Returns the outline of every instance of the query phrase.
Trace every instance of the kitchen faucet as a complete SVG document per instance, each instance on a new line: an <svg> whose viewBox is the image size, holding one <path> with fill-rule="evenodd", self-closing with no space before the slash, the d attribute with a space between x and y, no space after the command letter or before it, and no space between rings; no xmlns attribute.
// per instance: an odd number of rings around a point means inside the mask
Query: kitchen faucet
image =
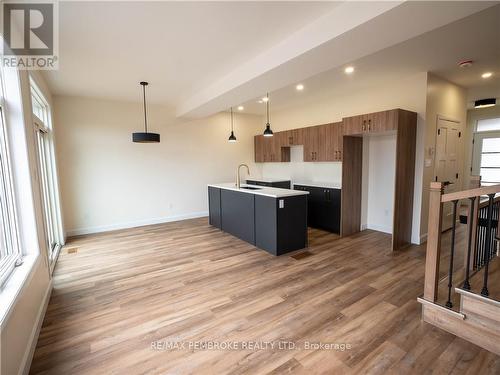
<svg viewBox="0 0 500 375"><path fill-rule="evenodd" d="M240 189L240 184L241 186L240 179L240 169L242 166L246 167L247 170L247 174L250 175L250 173L248 165L244 164L240 164L237 169L236 187L239 189Z"/></svg>

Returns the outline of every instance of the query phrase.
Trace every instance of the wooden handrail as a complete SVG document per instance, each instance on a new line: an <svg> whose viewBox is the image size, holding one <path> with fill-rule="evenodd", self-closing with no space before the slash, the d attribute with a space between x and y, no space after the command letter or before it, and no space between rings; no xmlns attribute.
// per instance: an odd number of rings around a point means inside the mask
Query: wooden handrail
<svg viewBox="0 0 500 375"><path fill-rule="evenodd" d="M441 195L441 202L447 202L479 196L492 194L500 192L500 184L496 185L488 186L478 188L461 191ZM438 182L437 184L442 184Z"/></svg>

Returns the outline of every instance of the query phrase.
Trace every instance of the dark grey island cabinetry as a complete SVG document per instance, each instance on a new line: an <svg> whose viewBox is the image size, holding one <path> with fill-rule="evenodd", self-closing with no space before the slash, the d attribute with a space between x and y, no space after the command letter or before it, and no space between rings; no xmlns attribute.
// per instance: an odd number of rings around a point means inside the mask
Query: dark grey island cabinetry
<svg viewBox="0 0 500 375"><path fill-rule="evenodd" d="M279 255L307 247L307 192L287 189L260 187L245 185L238 189L232 184L208 185L209 207L209 223L214 226L274 255Z"/></svg>

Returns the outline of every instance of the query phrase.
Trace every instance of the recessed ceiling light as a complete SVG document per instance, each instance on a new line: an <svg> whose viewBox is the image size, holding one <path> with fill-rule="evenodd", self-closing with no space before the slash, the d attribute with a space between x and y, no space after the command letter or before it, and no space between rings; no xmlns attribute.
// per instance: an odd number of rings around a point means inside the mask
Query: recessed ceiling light
<svg viewBox="0 0 500 375"><path fill-rule="evenodd" d="M296 90L301 91L304 89L304 85L303 84L299 84L297 85L296 86Z"/></svg>
<svg viewBox="0 0 500 375"><path fill-rule="evenodd" d="M485 79L488 78L490 78L492 76L492 72L486 72L482 74L481 77Z"/></svg>
<svg viewBox="0 0 500 375"><path fill-rule="evenodd" d="M240 105L239 107L238 105L238 110L240 111L244 110L244 107Z"/></svg>
<svg viewBox="0 0 500 375"><path fill-rule="evenodd" d="M264 97L260 100L262 100L262 102L267 102L269 99L266 97Z"/></svg>
<svg viewBox="0 0 500 375"><path fill-rule="evenodd" d="M349 66L344 69L344 70L346 74L350 74L354 72L354 68L353 66Z"/></svg>

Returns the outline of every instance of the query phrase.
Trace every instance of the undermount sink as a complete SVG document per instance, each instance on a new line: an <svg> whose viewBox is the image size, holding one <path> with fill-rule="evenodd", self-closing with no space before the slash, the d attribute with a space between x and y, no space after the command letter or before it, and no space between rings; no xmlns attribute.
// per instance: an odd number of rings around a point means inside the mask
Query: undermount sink
<svg viewBox="0 0 500 375"><path fill-rule="evenodd" d="M259 190L263 188L256 187L244 186L239 187L242 189L253 190Z"/></svg>

